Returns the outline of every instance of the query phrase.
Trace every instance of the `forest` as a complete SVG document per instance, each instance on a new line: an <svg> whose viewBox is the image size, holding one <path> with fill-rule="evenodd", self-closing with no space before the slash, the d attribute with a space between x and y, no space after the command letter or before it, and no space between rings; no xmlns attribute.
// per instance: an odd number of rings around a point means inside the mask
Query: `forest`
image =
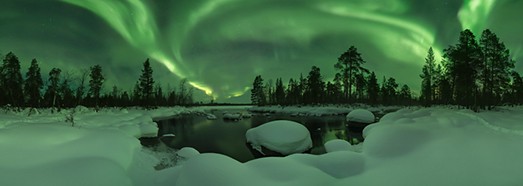
<svg viewBox="0 0 523 186"><path fill-rule="evenodd" d="M261 75L255 77L251 91L251 100L254 105L288 105L331 104L340 103L347 104L362 103L372 105L421 105L425 106L438 105L457 105L475 110L484 109L491 109L495 106L502 105L519 105L523 103L523 79L519 73L515 71L515 62L511 57L510 52L496 34L488 29L484 30L478 40L470 30L466 29L460 32L459 41L454 45L448 46L443 52L442 61L437 61L432 47L428 49L427 55L419 77L421 78L421 90L417 97L406 84L400 87L393 77L383 77L380 85L376 73L363 66L366 62L355 46L351 46L347 51L340 55L334 67L337 71L333 80L325 82L317 66L313 66L307 77L291 78L285 88L281 78L277 78L274 86L270 79L266 84Z"/></svg>
<svg viewBox="0 0 523 186"><path fill-rule="evenodd" d="M20 62L15 54L11 52L6 55L0 68L1 75L0 78L0 106L7 107L13 109L19 109L24 107L39 108L53 108L58 109L75 107L79 105L97 108L97 111L101 107L119 107L140 106L148 109L160 106L189 105L193 104L193 88L189 86L187 79L182 79L179 84L178 89L173 88L164 92L160 84L154 81L152 69L148 58L143 64L143 68L140 76L136 83L132 92L122 91L115 84L110 92L103 92L103 88L105 80L101 65L95 65L86 70L82 71L76 75L69 73L63 73L61 69L57 68L52 68L48 74L48 78L44 85L37 59L32 60L24 79L21 72Z"/></svg>
<svg viewBox="0 0 523 186"><path fill-rule="evenodd" d="M486 28L478 39L470 30L462 30L457 43L444 49L441 61L437 61L433 49L429 47L419 78L421 78L421 90L418 94L413 92L407 84L400 85L394 77L381 77L364 66L366 62L356 47L352 46L338 57L338 61L333 66L337 72L332 80L325 81L318 66L312 66L306 77L302 74L297 78L290 78L285 86L281 77L277 78L274 84L272 80L265 81L260 74L255 77L251 91L251 102L255 105L307 105L330 104L350 104L359 103L373 105L457 105L476 110L481 109L490 109L499 105L518 105L523 103L523 79L519 73L515 71L515 62L511 58L510 52L496 34ZM41 108L68 108L80 105L92 107L119 107L138 106L146 108L154 108L160 106L189 105L193 104L193 90L186 79L181 80L178 87L164 91L161 85L154 81L152 68L148 59L144 62L140 77L131 91L124 91L114 85L110 91L103 92L104 79L101 65L95 65L76 74L64 73L60 68L52 68L48 74L48 78L45 82L42 78L38 61L33 59L24 77L21 72L20 62L15 54L11 52L4 57L0 70L0 106L18 108L26 107Z"/></svg>

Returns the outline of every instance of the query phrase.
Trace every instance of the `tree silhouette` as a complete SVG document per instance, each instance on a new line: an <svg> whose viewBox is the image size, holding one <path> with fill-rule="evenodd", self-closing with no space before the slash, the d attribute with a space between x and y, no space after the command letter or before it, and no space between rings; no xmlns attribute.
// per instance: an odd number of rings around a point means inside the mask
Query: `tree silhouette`
<svg viewBox="0 0 523 186"><path fill-rule="evenodd" d="M352 87L355 80L357 74L361 74L365 72L368 73L368 70L361 66L365 62L362 58L360 53L358 52L356 47L352 46L338 58L338 62L333 66L339 71L338 73L342 80L344 91L344 98L350 102L352 101Z"/></svg>
<svg viewBox="0 0 523 186"><path fill-rule="evenodd" d="M100 93L105 79L102 73L102 67L99 65L95 65L90 68L90 72L89 91L89 95L93 100L94 98L94 106L96 111L100 110L99 109L99 105Z"/></svg>
<svg viewBox="0 0 523 186"><path fill-rule="evenodd" d="M285 89L281 78L277 78L276 81L276 85L274 93L274 96L276 104L283 105L284 105L286 101L285 100Z"/></svg>
<svg viewBox="0 0 523 186"><path fill-rule="evenodd" d="M520 74L514 71L511 74L512 79L512 83L510 87L510 97L511 97L510 101L515 104L519 104L517 105L523 104L523 77L520 76Z"/></svg>
<svg viewBox="0 0 523 186"><path fill-rule="evenodd" d="M43 87L43 82L40 71L40 68L36 59L33 59L29 68L26 74L26 79L24 82L24 95L26 96L27 100L27 105L31 107L41 107L40 103L42 98L41 91Z"/></svg>
<svg viewBox="0 0 523 186"><path fill-rule="evenodd" d="M307 79L307 86L306 90L304 94L305 99L305 103L309 104L313 104L322 103L323 99L322 98L323 96L325 83L323 82L320 70L321 69L315 66L312 66L308 76Z"/></svg>
<svg viewBox="0 0 523 186"><path fill-rule="evenodd" d="M457 104L470 108L477 106L478 86L476 80L477 79L479 70L482 69L482 63L481 59L482 53L473 33L467 29L460 33L459 42L456 46L451 46L444 50L444 56L446 59L446 67L452 82L453 96Z"/></svg>
<svg viewBox="0 0 523 186"><path fill-rule="evenodd" d="M408 85L404 84L401 88L401 89L398 94L399 99L400 103L400 104L405 105L410 105L412 100L412 96L410 88Z"/></svg>
<svg viewBox="0 0 523 186"><path fill-rule="evenodd" d="M510 72L514 67L514 61L510 59L510 52L494 33L487 29L482 32L482 34L479 43L483 54L482 59L483 63L481 71L481 82L483 86L482 91L482 105L490 109L492 106L500 104L502 93L509 89L510 77Z"/></svg>
<svg viewBox="0 0 523 186"><path fill-rule="evenodd" d="M378 102L379 93L379 89L380 89L378 84L376 74L375 76L374 70L368 77L368 83L367 90L369 103L372 105L376 105Z"/></svg>
<svg viewBox="0 0 523 186"><path fill-rule="evenodd" d="M74 93L70 86L71 78L70 79L70 74L66 73L61 77L63 77L58 89L60 100L59 102L61 107L73 107L75 104L75 98Z"/></svg>
<svg viewBox="0 0 523 186"><path fill-rule="evenodd" d="M59 101L59 93L58 95L60 78L61 73L61 69L57 68L52 68L49 73L48 84L47 89L44 95L44 99L47 107L51 107L56 108L57 104L57 101Z"/></svg>
<svg viewBox="0 0 523 186"><path fill-rule="evenodd" d="M264 91L263 82L263 78L260 76L262 75L259 75L255 77L251 91L251 100L252 104L261 105L259 106L264 105L266 104L266 100Z"/></svg>
<svg viewBox="0 0 523 186"><path fill-rule="evenodd" d="M434 85L435 69L435 60L434 53L432 47L430 47L428 51L427 57L425 59L425 63L422 69L422 74L419 76L422 78L421 95L421 99L423 103L425 106L429 106L432 104L433 100L434 92L434 88L433 83Z"/></svg>
<svg viewBox="0 0 523 186"><path fill-rule="evenodd" d="M154 81L153 76L153 71L150 65L149 59L145 59L147 60L143 63L143 67L141 77L140 75L138 86L139 84L139 88L141 99L141 104L143 107L150 108L153 96Z"/></svg>
<svg viewBox="0 0 523 186"><path fill-rule="evenodd" d="M20 69L20 63L17 56L14 53L10 52L4 58L2 67L0 73L2 77L0 80L2 81L1 86L2 84L2 90L4 90L4 96L12 106L19 107L23 106L24 102L23 91L22 87L23 81Z"/></svg>

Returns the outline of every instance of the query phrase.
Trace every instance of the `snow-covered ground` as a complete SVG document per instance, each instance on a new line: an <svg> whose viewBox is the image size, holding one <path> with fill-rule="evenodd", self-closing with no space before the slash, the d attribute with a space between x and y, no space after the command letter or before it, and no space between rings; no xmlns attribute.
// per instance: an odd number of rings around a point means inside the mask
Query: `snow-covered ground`
<svg viewBox="0 0 523 186"><path fill-rule="evenodd" d="M221 185L315 185L335 186L340 185L521 185L523 181L521 174L523 163L523 108L505 108L477 113L466 110L442 108L415 108L403 109L386 115L377 123L367 126L364 131L365 139L360 152L356 152L349 145L339 141L328 144L330 151L324 155L296 154L285 157L274 157L257 159L242 163L224 155L208 153L199 154L193 149L185 149L182 154L186 160L180 165L160 170L153 169L161 160L141 147L137 137L155 135L156 125L152 122L152 118L168 117L182 113L202 112L211 108L185 108L177 107L146 111L138 109L105 109L97 113L85 108L78 109L73 115L74 127L68 118L72 111L66 110L59 113L51 113L47 110L28 116L29 111L18 113L0 111L0 185L38 185L42 186L79 185L105 185L109 186L128 185L175 185L180 186Z"/></svg>

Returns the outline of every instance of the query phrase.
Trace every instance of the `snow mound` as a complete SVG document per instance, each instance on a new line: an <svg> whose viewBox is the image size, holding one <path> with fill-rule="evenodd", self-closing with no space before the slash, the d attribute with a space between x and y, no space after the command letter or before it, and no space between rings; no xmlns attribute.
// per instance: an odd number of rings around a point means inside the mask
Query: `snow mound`
<svg viewBox="0 0 523 186"><path fill-rule="evenodd" d="M241 114L239 113L227 113L223 115L223 119L228 120L241 120L242 118Z"/></svg>
<svg viewBox="0 0 523 186"><path fill-rule="evenodd" d="M308 129L299 123L293 121L283 120L276 120L261 125L255 128L250 129L246 132L246 136L247 142L251 144L253 148L261 152L261 146L280 153L284 155L295 153L300 153L306 151L312 147L312 140L309 133Z"/></svg>
<svg viewBox="0 0 523 186"><path fill-rule="evenodd" d="M348 142L344 140L338 139L333 139L335 140L331 140L325 143L324 145L326 152L331 153L329 152L342 151L351 151L351 147L352 145Z"/></svg>
<svg viewBox="0 0 523 186"><path fill-rule="evenodd" d="M195 149L191 147L184 147L182 148L176 152L177 156L182 157L180 158L188 159L196 156L200 154L200 152Z"/></svg>
<svg viewBox="0 0 523 186"><path fill-rule="evenodd" d="M96 130L82 129L66 126L46 124L36 125L23 124L0 130L0 147L2 154L0 160L0 185L41 185L45 186L87 185L100 185L105 186L132 185L131 179L128 172L133 164L133 157L140 152L141 147L137 139L111 130Z"/></svg>
<svg viewBox="0 0 523 186"><path fill-rule="evenodd" d="M375 122L375 117L373 113L367 110L363 109L355 109L346 115L346 121L351 122L367 123L371 123Z"/></svg>

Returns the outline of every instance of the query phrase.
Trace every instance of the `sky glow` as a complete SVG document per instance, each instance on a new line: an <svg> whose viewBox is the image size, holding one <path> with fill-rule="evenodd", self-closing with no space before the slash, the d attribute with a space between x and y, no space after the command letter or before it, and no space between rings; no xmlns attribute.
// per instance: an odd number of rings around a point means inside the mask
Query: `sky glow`
<svg viewBox="0 0 523 186"><path fill-rule="evenodd" d="M142 62L149 57L154 63L155 79L164 86L174 88L182 78L187 78L190 85L201 91L197 91L202 101L213 99L224 101L234 98L247 103L249 99L249 89L255 76L260 74L267 81L282 77L285 84L289 78L298 78L301 72L305 77L313 65L319 66L325 81L333 80L335 71L333 67L338 57L352 45L356 46L367 62L366 67L376 72L379 77L395 77L398 82L408 84L414 91L419 89L419 76L428 48L433 46L437 61L447 46L455 44L460 31L469 27L478 37L485 28L493 30L513 52L517 71L523 70L518 61L522 57L523 39L523 25L508 21L523 15L519 10L523 3L511 0L480 0L450 1L429 0L424 1L390 0L181 0L177 1L157 0L115 0L111 1L89 0L65 0L25 1L8 0L5 6L0 7L1 20L13 25L2 24L0 55L12 51L20 57L24 71L32 58L37 58L42 66L42 74L46 74L53 67L58 67L73 74L80 69L84 69L95 64L101 64L107 77L106 91L116 84L123 90L130 91L139 76ZM507 24L517 25L510 28Z"/></svg>

